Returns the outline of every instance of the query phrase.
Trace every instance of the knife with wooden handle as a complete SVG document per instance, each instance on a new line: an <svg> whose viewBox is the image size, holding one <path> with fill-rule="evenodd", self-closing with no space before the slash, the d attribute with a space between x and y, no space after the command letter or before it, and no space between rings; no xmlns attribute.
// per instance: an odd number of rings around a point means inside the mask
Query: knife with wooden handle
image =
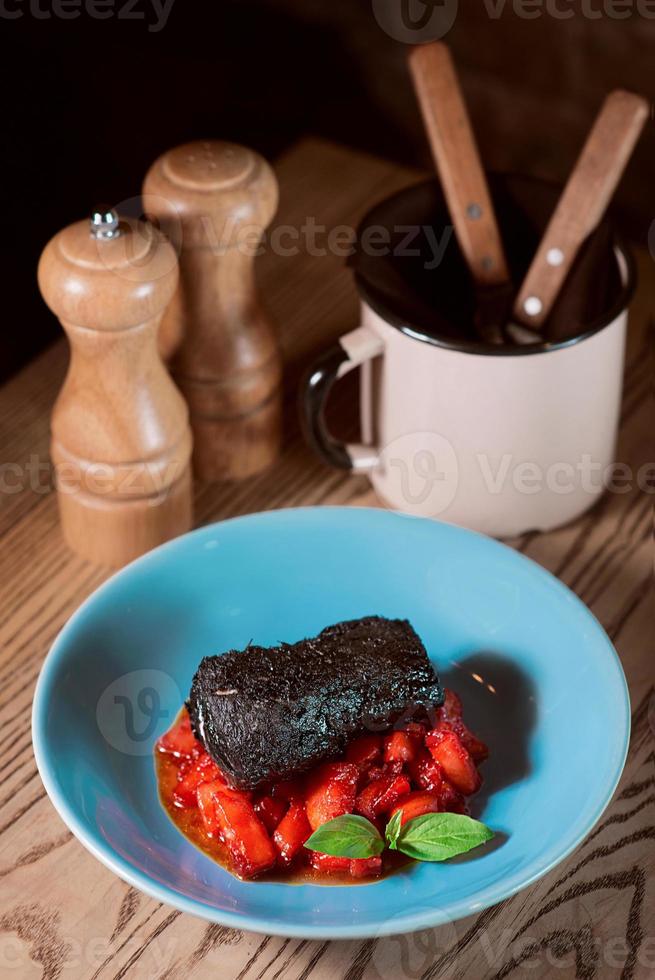
<svg viewBox="0 0 655 980"><path fill-rule="evenodd" d="M459 245L475 281L481 286L509 285L509 273L491 200L472 129L449 49L440 41L413 48L409 56L409 64L432 152L439 174Z"/></svg>
<svg viewBox="0 0 655 980"><path fill-rule="evenodd" d="M515 301L513 311L514 320L537 331L544 325L582 244L599 223L617 186L649 114L649 104L643 97L623 90L616 90L607 96L549 223Z"/></svg>

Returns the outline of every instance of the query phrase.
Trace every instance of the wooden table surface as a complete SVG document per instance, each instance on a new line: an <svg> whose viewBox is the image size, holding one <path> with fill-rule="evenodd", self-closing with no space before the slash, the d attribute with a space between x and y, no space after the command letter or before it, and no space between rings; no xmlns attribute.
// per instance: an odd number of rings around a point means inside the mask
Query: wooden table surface
<svg viewBox="0 0 655 980"><path fill-rule="evenodd" d="M554 533L526 535L510 543L555 573L590 606L617 646L629 683L633 710L633 733L627 766L619 789L599 825L570 858L534 886L493 908L440 929L375 941L313 942L265 937L212 925L160 904L128 886L97 862L68 832L48 800L35 767L30 738L30 709L36 677L48 648L64 622L107 574L70 554L62 543L48 469L48 418L66 367L67 353L62 340L0 389L0 532L2 536L0 736L2 740L2 783L0 791L0 975L21 978L218 978L222 980L394 980L398 978L609 977L635 978L655 975L655 718L652 583L653 466L648 487L607 495L588 515ZM375 504L365 479L326 469L303 447L293 415L294 383L309 354L357 323L357 298L343 258L302 246L296 255L284 257L267 252L259 261L260 284L279 323L287 367L288 423L283 453L272 471L239 485L196 487L197 524L253 511L298 505ZM328 144L308 140L294 147L276 166L283 190L278 223L301 227L309 217L328 229L357 220L371 203L414 180L416 173ZM652 308L652 259L640 256L641 284L631 312L619 459L636 471L649 460L652 431L650 336L647 311ZM343 388L334 394L337 415L354 414L351 394Z"/></svg>

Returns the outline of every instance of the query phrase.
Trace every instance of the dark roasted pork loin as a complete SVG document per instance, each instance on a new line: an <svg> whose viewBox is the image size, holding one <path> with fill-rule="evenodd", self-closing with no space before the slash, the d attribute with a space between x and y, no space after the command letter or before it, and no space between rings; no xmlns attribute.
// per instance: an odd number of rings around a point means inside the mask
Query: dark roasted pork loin
<svg viewBox="0 0 655 980"><path fill-rule="evenodd" d="M194 732L234 786L245 790L298 775L324 760L338 755L355 735L391 727L399 718L410 718L442 705L444 692L422 642L408 621L373 616L331 625L315 637L270 648L249 645L246 649L204 658L195 675L187 705Z"/></svg>

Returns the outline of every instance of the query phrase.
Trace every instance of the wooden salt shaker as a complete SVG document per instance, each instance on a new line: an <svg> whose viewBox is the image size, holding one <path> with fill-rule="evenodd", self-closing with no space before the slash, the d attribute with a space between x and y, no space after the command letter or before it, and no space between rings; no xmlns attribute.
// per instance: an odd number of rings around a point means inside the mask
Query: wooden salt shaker
<svg viewBox="0 0 655 980"><path fill-rule="evenodd" d="M279 192L273 171L262 157L243 146L215 141L198 141L172 149L156 160L146 176L143 189L144 211L161 227L179 252L180 280L177 295L164 316L160 344L165 349L178 344L169 367L188 404L194 439L194 470L200 479L210 481L245 478L271 465L279 450L281 422L281 360L275 330L256 293L253 263L264 232L276 210Z"/></svg>
<svg viewBox="0 0 655 980"><path fill-rule="evenodd" d="M192 441L186 405L169 376L157 350L157 336L162 313L177 288L178 272L175 251L159 232L147 224L122 225L114 211L96 211L90 221L77 222L58 233L43 250L38 269L39 286L46 303L60 319L72 347L69 370L53 412L51 447L64 537L71 548L85 558L101 564L120 566L192 526L190 461Z"/></svg>

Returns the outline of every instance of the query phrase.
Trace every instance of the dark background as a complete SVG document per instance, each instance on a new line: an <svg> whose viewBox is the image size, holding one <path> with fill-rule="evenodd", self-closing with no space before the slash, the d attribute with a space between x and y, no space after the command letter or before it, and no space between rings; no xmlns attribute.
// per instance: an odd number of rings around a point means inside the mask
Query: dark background
<svg viewBox="0 0 655 980"><path fill-rule="evenodd" d="M137 196L147 166L165 149L189 139L212 137L245 142L272 158L301 134L314 133L404 162L429 167L430 160L405 64L408 45L397 39L400 0L174 0L168 21L158 31L151 0L105 1L105 19L93 18L82 6L78 17L63 19L55 13L75 14L75 8L57 7L61 0L5 0L0 17L0 69L3 85L2 177L6 195L2 261L6 315L0 343L0 377L6 377L59 334L58 324L42 303L34 279L38 257L48 238L63 226L84 216L97 201L113 203ZM605 93L618 85L652 97L654 93L655 3L651 0L548 0L567 16L556 17L532 3L523 7L515 0L444 0L425 29L430 36L443 31L454 14L453 24L444 36L454 52L484 160L489 167L565 179ZM651 122L623 181L615 205L617 220L633 240L645 244L655 213L655 141ZM423 0L409 0L413 17L425 12Z"/></svg>

